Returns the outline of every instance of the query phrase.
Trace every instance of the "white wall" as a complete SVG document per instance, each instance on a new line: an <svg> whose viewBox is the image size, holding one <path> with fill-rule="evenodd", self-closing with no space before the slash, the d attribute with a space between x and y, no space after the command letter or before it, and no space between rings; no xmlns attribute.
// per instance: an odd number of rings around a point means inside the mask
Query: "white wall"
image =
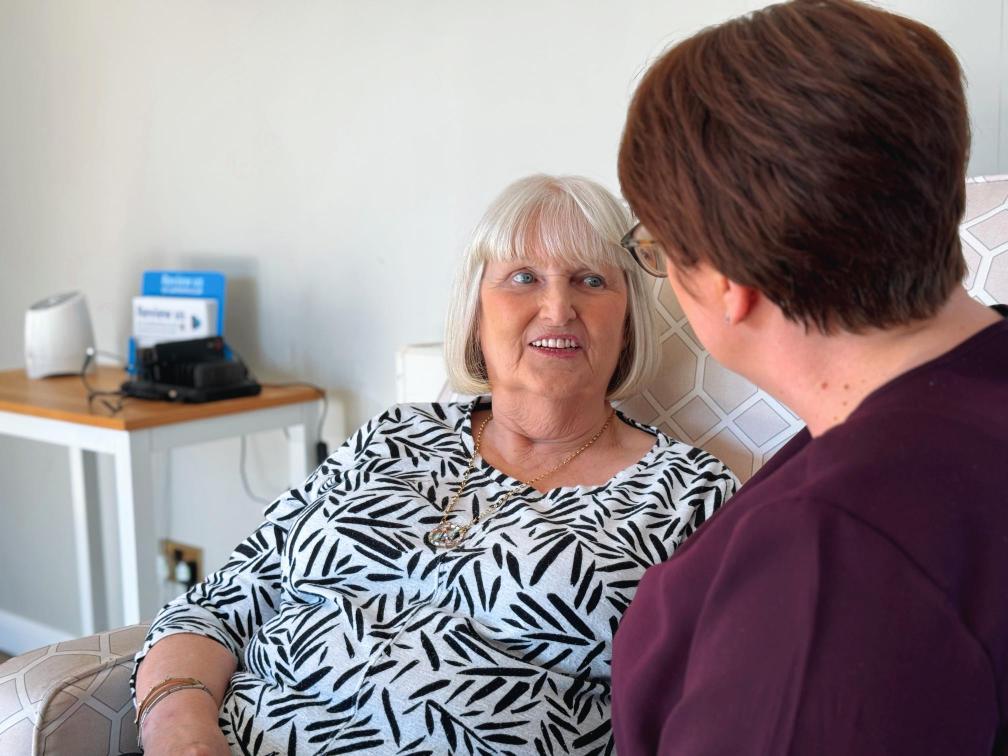
<svg viewBox="0 0 1008 756"><path fill-rule="evenodd" d="M81 289L89 301L100 349L122 350L129 330L129 302L146 267L216 267L231 277L228 340L267 378L310 379L335 391L351 427L393 401L393 351L404 343L439 340L453 264L482 209L508 181L533 171L583 173L617 190L615 157L626 104L646 63L671 40L763 3L736 0L623 2L342 0L285 2L0 0L0 369L21 366L23 311L32 301L62 290ZM0 438L0 575L0 608L70 632L77 630L65 455L60 450ZM1007 0L893 0L885 5L935 25L960 53L969 79L975 135L972 173L1008 172ZM242 493L237 474L237 442L177 452L165 474L162 526L178 539L201 539L213 563L258 519L259 507ZM271 496L285 484L279 437L253 438L249 459L253 486Z"/></svg>

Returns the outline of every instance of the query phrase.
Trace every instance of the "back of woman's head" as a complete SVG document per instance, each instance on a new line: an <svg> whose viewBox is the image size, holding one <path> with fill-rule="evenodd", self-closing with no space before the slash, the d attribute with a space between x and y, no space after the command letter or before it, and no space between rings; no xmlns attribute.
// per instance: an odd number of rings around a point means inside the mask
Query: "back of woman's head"
<svg viewBox="0 0 1008 756"><path fill-rule="evenodd" d="M797 0L776 5L706 30L668 50L647 72L631 104L618 160L623 193L640 219L683 269L704 260L735 281L759 289L790 318L827 332L837 328L854 332L933 316L965 274L957 228L964 209L969 127L961 71L955 55L938 34L925 25L852 0Z"/></svg>

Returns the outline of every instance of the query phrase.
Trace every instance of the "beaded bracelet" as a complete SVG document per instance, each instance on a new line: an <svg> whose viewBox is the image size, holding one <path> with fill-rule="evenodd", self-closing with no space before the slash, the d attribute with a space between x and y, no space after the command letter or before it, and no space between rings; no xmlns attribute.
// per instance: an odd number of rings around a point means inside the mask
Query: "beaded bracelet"
<svg viewBox="0 0 1008 756"><path fill-rule="evenodd" d="M203 690L217 702L210 689L201 681L195 678L188 677L184 678L167 678L153 686L148 692L138 707L134 722L138 728L138 745L142 745L142 730L145 719L153 708L161 701L176 692L189 689Z"/></svg>

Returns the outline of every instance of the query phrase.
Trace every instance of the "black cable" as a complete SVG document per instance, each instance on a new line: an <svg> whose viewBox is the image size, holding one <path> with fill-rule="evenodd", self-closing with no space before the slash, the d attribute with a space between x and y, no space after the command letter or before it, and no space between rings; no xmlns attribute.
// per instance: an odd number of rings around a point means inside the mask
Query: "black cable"
<svg viewBox="0 0 1008 756"><path fill-rule="evenodd" d="M84 361L79 375L87 394L88 411L92 411L92 407L94 400L100 398L100 403L108 410L111 415L115 415L122 410L125 401L128 397L121 390L111 391L94 389L89 383L86 376L87 370L96 354L112 354L105 352L100 352L91 347L86 350ZM118 401L113 403L102 397L112 397L118 397Z"/></svg>

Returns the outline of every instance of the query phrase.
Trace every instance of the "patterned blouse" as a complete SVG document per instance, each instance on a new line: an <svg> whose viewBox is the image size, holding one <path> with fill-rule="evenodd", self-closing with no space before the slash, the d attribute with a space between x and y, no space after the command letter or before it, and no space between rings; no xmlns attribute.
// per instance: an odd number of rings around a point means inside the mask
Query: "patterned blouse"
<svg viewBox="0 0 1008 756"><path fill-rule="evenodd" d="M224 567L159 612L137 661L156 641L176 633L194 633L218 640L240 660L220 712L220 725L236 754L496 754L501 753L598 754L614 752L609 720L611 638L645 568L662 561L736 490L737 480L718 459L618 414L619 419L657 436L651 451L603 485L568 487L516 495L490 518L476 525L455 550L434 549L424 540L459 485L473 451L471 416L475 404L396 405L364 425L300 486L279 497L267 509L264 523L238 547ZM519 483L479 459L456 509L464 523Z"/></svg>

